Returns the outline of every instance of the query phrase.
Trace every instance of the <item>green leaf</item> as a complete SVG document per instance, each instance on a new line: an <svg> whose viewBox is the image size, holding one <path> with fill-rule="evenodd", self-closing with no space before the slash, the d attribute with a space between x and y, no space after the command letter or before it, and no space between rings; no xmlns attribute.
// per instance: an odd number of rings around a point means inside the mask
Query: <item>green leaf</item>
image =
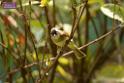
<svg viewBox="0 0 124 83"><path fill-rule="evenodd" d="M69 63L69 60L67 58L61 57L60 59L59 57L59 61L58 59L59 63L66 65L70 64Z"/></svg>
<svg viewBox="0 0 124 83"><path fill-rule="evenodd" d="M56 70L61 74L59 75L61 75L65 78L69 80L72 80L72 76L67 72L62 68L64 67L62 67L59 65L58 65Z"/></svg>
<svg viewBox="0 0 124 83"><path fill-rule="evenodd" d="M41 0L41 2L40 6L43 7L48 5L49 0Z"/></svg>
<svg viewBox="0 0 124 83"><path fill-rule="evenodd" d="M88 0L88 4L91 4L89 5L93 4L97 4L102 5L104 2L104 0Z"/></svg>
<svg viewBox="0 0 124 83"><path fill-rule="evenodd" d="M101 9L101 10L103 13L104 14L109 17L113 19L115 19L123 23L124 23L124 8L121 6L114 4L106 4L102 6Z"/></svg>
<svg viewBox="0 0 124 83"><path fill-rule="evenodd" d="M35 20L31 20L31 25L32 27L41 28L41 25L39 21Z"/></svg>

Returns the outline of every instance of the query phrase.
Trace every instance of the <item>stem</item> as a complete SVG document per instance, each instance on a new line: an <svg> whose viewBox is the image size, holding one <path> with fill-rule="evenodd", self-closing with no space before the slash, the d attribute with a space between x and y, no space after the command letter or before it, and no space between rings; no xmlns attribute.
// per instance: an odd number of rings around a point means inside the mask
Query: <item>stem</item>
<svg viewBox="0 0 124 83"><path fill-rule="evenodd" d="M124 25L120 25L118 26L105 34L98 38L84 45L77 49L81 50L88 46L98 42L99 41L105 38L106 37L111 36L109 35L113 34L113 32L119 29L120 29L124 28ZM24 66L25 70L26 69L35 65L37 65L37 62L35 62ZM68 52L62 55L62 57L66 57L74 53L72 52L74 51L69 51L71 52ZM20 68L16 68L18 69L13 69L13 70L8 73L11 73L12 74L17 72L20 71ZM56 57L54 58L49 59L52 61L55 61L58 57ZM45 71L47 72L53 67L51 66ZM42 63L44 62L39 62ZM54 63L55 63L56 62L54 62Z"/></svg>

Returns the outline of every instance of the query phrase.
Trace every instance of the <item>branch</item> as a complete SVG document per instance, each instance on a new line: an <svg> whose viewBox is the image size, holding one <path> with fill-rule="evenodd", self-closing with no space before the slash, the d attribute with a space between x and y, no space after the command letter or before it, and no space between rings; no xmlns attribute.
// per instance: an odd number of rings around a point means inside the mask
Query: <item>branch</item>
<svg viewBox="0 0 124 83"><path fill-rule="evenodd" d="M122 24L118 26L107 33L92 41L80 47L79 50L81 50L88 46L93 44L99 41L113 33L115 31L121 28L124 28L124 24ZM69 55L73 53L73 51L69 51L71 52L68 52L62 55L64 57Z"/></svg>
<svg viewBox="0 0 124 83"><path fill-rule="evenodd" d="M101 40L110 35L115 31L119 29L124 28L124 24L122 25L120 25L110 31L98 38L84 45L77 49L81 50L88 46L93 44ZM33 66L39 64L36 62L34 62L30 64L24 66L25 69ZM69 51L71 52L68 52L62 55L62 57L65 57L71 55L69 54L73 54L73 51ZM13 70L8 73L11 73L12 74L17 72L20 71L20 68L16 68L18 69L13 69ZM57 57L53 58L50 58L50 61L52 61L56 60ZM49 67L46 71L50 69ZM41 63L43 62L38 62ZM0 44L1 46L1 42Z"/></svg>

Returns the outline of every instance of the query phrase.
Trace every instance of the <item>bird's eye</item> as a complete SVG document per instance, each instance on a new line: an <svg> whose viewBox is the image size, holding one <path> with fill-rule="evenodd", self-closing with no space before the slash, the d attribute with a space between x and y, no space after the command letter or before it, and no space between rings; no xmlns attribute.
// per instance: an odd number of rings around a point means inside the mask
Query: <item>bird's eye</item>
<svg viewBox="0 0 124 83"><path fill-rule="evenodd" d="M56 30L52 30L51 33L52 36L56 36L57 35L57 31Z"/></svg>

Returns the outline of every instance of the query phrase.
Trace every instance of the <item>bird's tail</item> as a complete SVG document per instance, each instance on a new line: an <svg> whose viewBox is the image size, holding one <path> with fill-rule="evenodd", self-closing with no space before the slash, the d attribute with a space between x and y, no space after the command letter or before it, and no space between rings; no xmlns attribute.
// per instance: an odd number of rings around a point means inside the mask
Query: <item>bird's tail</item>
<svg viewBox="0 0 124 83"><path fill-rule="evenodd" d="M81 59L86 56L86 54L80 50L78 48L74 43L75 42L71 41L68 46L69 46L70 49L72 49L77 59Z"/></svg>

